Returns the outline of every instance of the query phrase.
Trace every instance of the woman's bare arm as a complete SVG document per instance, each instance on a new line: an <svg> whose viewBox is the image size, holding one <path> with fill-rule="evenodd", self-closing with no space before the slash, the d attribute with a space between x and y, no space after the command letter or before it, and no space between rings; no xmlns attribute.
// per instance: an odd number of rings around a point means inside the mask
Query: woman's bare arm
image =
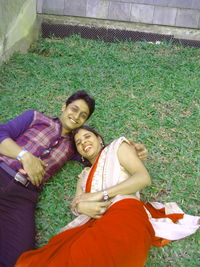
<svg viewBox="0 0 200 267"><path fill-rule="evenodd" d="M117 195L124 195L136 193L138 191L151 184L151 179L148 172L145 167L141 161L138 157L132 146L125 142L123 142L120 146L118 152L118 158L120 163L124 168L131 176L126 180L120 183L119 184L108 189L107 190L109 197L113 197Z"/></svg>

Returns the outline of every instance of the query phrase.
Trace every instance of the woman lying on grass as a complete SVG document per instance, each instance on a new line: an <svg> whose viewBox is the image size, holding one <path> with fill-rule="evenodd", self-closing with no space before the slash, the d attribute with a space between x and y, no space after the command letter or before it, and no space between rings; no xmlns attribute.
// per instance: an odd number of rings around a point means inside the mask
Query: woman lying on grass
<svg viewBox="0 0 200 267"><path fill-rule="evenodd" d="M88 267L100 267L104 266L111 267L141 267L145 265L151 245L160 246L167 244L171 240L175 240L183 238L195 232L199 226L197 225L199 217L195 216L185 215L175 203L168 203L165 207L159 203L149 203L145 204L140 200L139 191L151 184L151 179L146 169L125 137L121 137L115 140L109 145L105 147L102 137L91 128L84 126L74 131L74 139L77 150L82 157L90 162L91 167L87 167L81 172L77 187L76 194L72 204L72 211L77 214L77 218L62 229L62 232L52 238L47 245L39 249L26 252L18 259L15 267L29 267L33 266L42 267L66 266L73 267L81 266Z"/></svg>

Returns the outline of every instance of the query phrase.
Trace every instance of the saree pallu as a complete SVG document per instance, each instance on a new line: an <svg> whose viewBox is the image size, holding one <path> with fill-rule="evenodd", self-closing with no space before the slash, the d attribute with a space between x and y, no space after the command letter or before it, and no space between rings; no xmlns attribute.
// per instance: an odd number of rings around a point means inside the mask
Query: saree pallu
<svg viewBox="0 0 200 267"><path fill-rule="evenodd" d="M64 231L51 239L47 245L39 249L26 252L19 259L15 267L53 267L57 266L62 267L104 267L143 267L147 259L149 250L154 236L154 231L149 220L144 208L143 203L135 199L124 199L112 205L100 219L91 219L85 224L81 226Z"/></svg>

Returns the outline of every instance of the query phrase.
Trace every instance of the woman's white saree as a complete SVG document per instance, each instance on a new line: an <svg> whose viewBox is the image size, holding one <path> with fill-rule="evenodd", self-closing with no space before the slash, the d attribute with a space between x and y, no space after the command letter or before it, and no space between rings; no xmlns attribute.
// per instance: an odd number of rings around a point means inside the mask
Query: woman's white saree
<svg viewBox="0 0 200 267"><path fill-rule="evenodd" d="M175 223L169 218L164 218L154 219L146 208L145 209L148 215L150 221L153 227L155 232L155 236L170 240L176 240L181 239L194 233L199 228L200 218L199 216L194 216L185 214L178 206L176 203L172 202L163 204L156 202L151 202L150 204L157 209L165 208L165 213L168 214L180 213L184 215L182 219ZM91 193L101 191L113 186L121 182L121 167L118 159L117 152L119 147L122 142L128 142L125 137L120 137L112 142L111 144L104 148L100 156L97 167L93 177L91 189ZM89 221L91 218L83 214L80 214L71 222L61 229L61 232L66 230L72 228L82 225ZM86 167L79 176L82 182L82 187L84 193L85 190L87 179L90 169L89 167ZM123 199L128 198L135 198L139 199L139 192L134 193L136 194L130 195L118 195L112 199L112 204Z"/></svg>

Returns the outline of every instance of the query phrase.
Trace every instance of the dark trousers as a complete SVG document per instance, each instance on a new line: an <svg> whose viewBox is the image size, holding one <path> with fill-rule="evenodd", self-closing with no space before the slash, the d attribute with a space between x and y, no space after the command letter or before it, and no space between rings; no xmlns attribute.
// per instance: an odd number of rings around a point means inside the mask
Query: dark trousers
<svg viewBox="0 0 200 267"><path fill-rule="evenodd" d="M35 238L35 209L38 197L38 191L31 190L17 183L13 178L0 168L0 267L13 267L19 255L26 251L34 248Z"/></svg>

